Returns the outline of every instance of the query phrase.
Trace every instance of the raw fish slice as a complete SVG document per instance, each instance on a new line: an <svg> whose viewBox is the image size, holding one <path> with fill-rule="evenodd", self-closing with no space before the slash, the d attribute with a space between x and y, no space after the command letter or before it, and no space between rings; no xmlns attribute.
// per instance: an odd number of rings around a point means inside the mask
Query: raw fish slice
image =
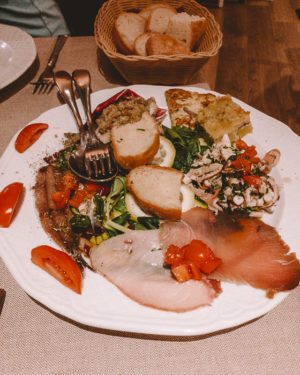
<svg viewBox="0 0 300 375"><path fill-rule="evenodd" d="M164 251L161 249L159 239L159 230L150 230L148 231L134 231L114 237L104 242L99 246L92 249L90 257L92 266L95 270L104 276L119 288L126 295L140 304L159 309L177 312L181 312L191 310L206 305L210 305L220 291L219 285L212 281L207 280L199 281L192 280L182 283L177 282L171 275L170 270L163 267L164 259Z"/></svg>
<svg viewBox="0 0 300 375"><path fill-rule="evenodd" d="M195 208L182 215L182 221L175 224L167 222L162 225L161 230L162 247L172 243L181 246L184 238L187 244L194 238L202 240L213 250L216 256L222 258L222 263L210 277L220 280L251 285L256 288L267 290L269 293L293 289L300 283L300 264L294 253L289 253L289 247L283 242L276 229L264 223L258 219L237 219L224 213L215 216L211 211L200 208Z"/></svg>

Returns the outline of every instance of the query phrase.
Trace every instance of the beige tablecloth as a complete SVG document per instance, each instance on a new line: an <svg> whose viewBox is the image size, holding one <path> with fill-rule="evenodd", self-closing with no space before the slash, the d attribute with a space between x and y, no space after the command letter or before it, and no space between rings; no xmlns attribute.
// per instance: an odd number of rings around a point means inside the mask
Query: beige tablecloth
<svg viewBox="0 0 300 375"><path fill-rule="evenodd" d="M15 281L0 258L0 286L7 291L6 299L0 319L0 373L4 375L61 374L151 374L240 375L300 375L300 287L293 291L281 304L268 314L248 324L226 331L204 336L183 338L142 335L95 329L75 323L49 310L27 295ZM0 155L12 136L16 131L48 109L59 104L55 89L48 95L32 95L32 87L27 83L37 76L46 62L53 39L35 39L41 65L38 69L38 62L16 82L0 92ZM97 49L92 37L70 38L66 44L57 63L57 70L63 69L70 72L76 68L87 68L91 71L93 91L104 88L120 85L119 77L114 73L114 80L110 82L108 78L100 74L97 63ZM207 87L207 84L199 79L198 86Z"/></svg>

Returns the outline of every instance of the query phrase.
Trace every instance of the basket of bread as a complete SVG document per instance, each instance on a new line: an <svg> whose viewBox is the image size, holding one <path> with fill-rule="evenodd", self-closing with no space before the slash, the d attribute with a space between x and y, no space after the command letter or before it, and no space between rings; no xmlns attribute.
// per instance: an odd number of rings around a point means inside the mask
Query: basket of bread
<svg viewBox="0 0 300 375"><path fill-rule="evenodd" d="M109 0L102 5L95 20L94 29L96 43L127 82L139 84L188 84L192 78L208 59L217 54L222 44L222 34L219 26L210 12L194 0L168 0L164 1L136 0L127 1Z"/></svg>

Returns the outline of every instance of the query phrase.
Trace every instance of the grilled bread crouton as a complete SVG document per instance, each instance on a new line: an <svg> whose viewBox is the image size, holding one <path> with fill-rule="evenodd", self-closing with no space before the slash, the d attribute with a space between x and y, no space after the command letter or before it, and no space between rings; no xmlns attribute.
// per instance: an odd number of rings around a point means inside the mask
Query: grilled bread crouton
<svg viewBox="0 0 300 375"><path fill-rule="evenodd" d="M133 195L140 207L147 213L151 215L157 216L162 219L172 220L176 220L180 219L182 209L180 195L181 182L183 177L183 173L177 170L171 168L149 165L144 165L131 170L127 177L127 188Z"/></svg>
<svg viewBox="0 0 300 375"><path fill-rule="evenodd" d="M138 166L151 162L158 150L160 142L159 137L159 128L157 122L148 112L144 112L140 120L136 122L113 126L111 130L112 146L115 158L119 165L126 169L132 169Z"/></svg>

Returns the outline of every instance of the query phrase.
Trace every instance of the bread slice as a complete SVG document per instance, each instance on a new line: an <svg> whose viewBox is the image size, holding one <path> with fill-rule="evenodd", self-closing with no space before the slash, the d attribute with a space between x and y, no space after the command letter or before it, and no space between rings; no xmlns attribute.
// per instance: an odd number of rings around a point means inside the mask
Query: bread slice
<svg viewBox="0 0 300 375"><path fill-rule="evenodd" d="M144 112L140 120L134 123L130 123L123 125L113 126L111 131L112 141L112 146L115 158L119 165L126 169L132 169L138 166L151 162L158 150L160 142L159 135L159 128L157 122L148 112Z"/></svg>
<svg viewBox="0 0 300 375"><path fill-rule="evenodd" d="M134 51L137 55L142 56L147 56L146 43L149 38L150 37L154 35L155 33L150 32L146 32L137 37L134 43Z"/></svg>
<svg viewBox="0 0 300 375"><path fill-rule="evenodd" d="M216 141L222 138L224 134L228 134L232 141L237 139L252 131L252 126L250 120L250 112L245 111L237 104L233 102L231 96L228 94L218 98L200 111L197 116L197 120L210 136Z"/></svg>
<svg viewBox="0 0 300 375"><path fill-rule="evenodd" d="M137 37L144 33L146 25L146 19L137 14L129 12L122 12L117 18L114 23L113 36L116 45L119 51L124 54L134 54L134 43Z"/></svg>
<svg viewBox="0 0 300 375"><path fill-rule="evenodd" d="M207 22L206 18L195 15L190 15L185 12L181 12L170 17L166 31L166 34L171 36L186 43L190 50L196 49L199 46L201 38L205 31L207 26Z"/></svg>
<svg viewBox="0 0 300 375"><path fill-rule="evenodd" d="M146 27L146 31L162 33L166 33L167 28L168 26L169 20L173 15L177 13L175 9L174 8L160 7L159 7L153 10L152 10L147 21Z"/></svg>
<svg viewBox="0 0 300 375"><path fill-rule="evenodd" d="M200 94L197 92L188 91L183 89L176 88L170 89L165 92L165 95L172 127L179 126L188 126L194 129L197 121L197 113L208 105L216 100L216 96L212 94Z"/></svg>
<svg viewBox="0 0 300 375"><path fill-rule="evenodd" d="M131 170L127 177L127 188L133 195L140 207L148 214L160 217L161 219L176 220L180 219L181 215L181 203L180 194L181 182L183 177L183 173L177 170L171 168L149 165L145 166L141 166Z"/></svg>
<svg viewBox="0 0 300 375"><path fill-rule="evenodd" d="M169 9L177 11L170 5L162 2L163 3L160 3L152 4L143 9L138 14L147 20L148 20L149 17L152 11L158 8L164 7Z"/></svg>
<svg viewBox="0 0 300 375"><path fill-rule="evenodd" d="M185 54L189 54L190 50L185 43L174 38L170 36L159 33L155 33L157 34L150 36L146 42L146 47L147 55L166 55Z"/></svg>

